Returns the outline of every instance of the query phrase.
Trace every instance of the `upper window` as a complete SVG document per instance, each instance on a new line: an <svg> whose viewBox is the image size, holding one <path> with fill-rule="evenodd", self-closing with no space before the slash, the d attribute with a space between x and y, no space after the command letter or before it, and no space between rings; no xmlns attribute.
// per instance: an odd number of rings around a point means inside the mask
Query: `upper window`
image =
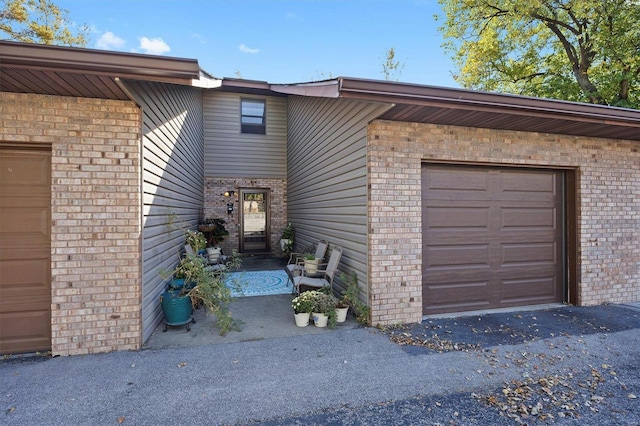
<svg viewBox="0 0 640 426"><path fill-rule="evenodd" d="M262 134L266 134L265 115L265 100L249 99L241 99L241 133Z"/></svg>

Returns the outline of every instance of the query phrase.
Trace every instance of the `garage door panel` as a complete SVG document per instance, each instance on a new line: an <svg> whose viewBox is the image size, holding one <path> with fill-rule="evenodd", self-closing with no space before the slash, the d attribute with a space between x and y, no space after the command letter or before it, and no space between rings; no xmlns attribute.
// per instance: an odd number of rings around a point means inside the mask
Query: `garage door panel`
<svg viewBox="0 0 640 426"><path fill-rule="evenodd" d="M502 244L502 266L518 266L534 265L543 263L554 267L557 262L557 254L555 242L545 242L541 243L515 244Z"/></svg>
<svg viewBox="0 0 640 426"><path fill-rule="evenodd" d="M532 230L549 229L554 230L557 226L556 217L557 219L557 212L555 208L531 208L527 209L519 208L501 208L501 222L502 228L524 230Z"/></svg>
<svg viewBox="0 0 640 426"><path fill-rule="evenodd" d="M452 312L464 310L482 309L491 305L491 301L487 298L490 293L490 286L488 281L476 280L474 281L452 282L444 282L439 285L429 285L423 293L424 297L428 297L431 302L433 313ZM458 300L458 294L465 294L464 300Z"/></svg>
<svg viewBox="0 0 640 426"><path fill-rule="evenodd" d="M0 208L0 216L2 219L0 226L0 231L5 239L5 245L14 245L20 242L37 246L41 242L47 242L49 239L50 220L49 222L48 206L44 207L37 206L29 208Z"/></svg>
<svg viewBox="0 0 640 426"><path fill-rule="evenodd" d="M530 170L520 172L513 170L500 171L500 185L502 191L512 193L525 193L530 195L535 193L546 194L550 193L555 194L557 189L556 186L556 174L545 171L538 172Z"/></svg>
<svg viewBox="0 0 640 426"><path fill-rule="evenodd" d="M549 275L526 279L502 280L502 287L501 291L502 297L501 303L508 303L519 302L527 304L550 303L556 301L558 283L553 275Z"/></svg>
<svg viewBox="0 0 640 426"><path fill-rule="evenodd" d="M490 259L489 245L462 245L440 246L431 246L426 248L427 252L426 254L427 264L428 268L436 268L441 269L449 267L464 268L489 267Z"/></svg>
<svg viewBox="0 0 640 426"><path fill-rule="evenodd" d="M461 170L452 177L447 169L432 168L426 171L426 188L431 195L444 194L449 197L451 193L466 192L485 192L489 190L489 182L486 174L473 169Z"/></svg>
<svg viewBox="0 0 640 426"><path fill-rule="evenodd" d="M462 211L459 207L435 207L428 208L426 213L429 220L428 222L430 229L449 230L457 230L461 228L473 228L485 230L489 230L489 209L485 208L471 207Z"/></svg>
<svg viewBox="0 0 640 426"><path fill-rule="evenodd" d="M50 164L47 155L43 155L43 151L38 151L12 150L6 149L2 155L5 167L0 168L0 180L12 188L12 191L19 192L20 189L27 189L30 191L38 191L45 192L44 187L48 187L50 182L49 175Z"/></svg>
<svg viewBox="0 0 640 426"><path fill-rule="evenodd" d="M423 308L424 314L478 309L481 306L495 308L525 304L560 302L563 296L562 219L562 172L547 170L506 169L476 166L459 166L427 165L423 170ZM451 189L447 191L447 179L451 179ZM432 178L430 187L425 181Z"/></svg>
<svg viewBox="0 0 640 426"><path fill-rule="evenodd" d="M25 311L4 313L0 314L0 353L13 353L43 351L50 349L51 345L50 340L51 331L49 310L45 310L30 309L26 314Z"/></svg>

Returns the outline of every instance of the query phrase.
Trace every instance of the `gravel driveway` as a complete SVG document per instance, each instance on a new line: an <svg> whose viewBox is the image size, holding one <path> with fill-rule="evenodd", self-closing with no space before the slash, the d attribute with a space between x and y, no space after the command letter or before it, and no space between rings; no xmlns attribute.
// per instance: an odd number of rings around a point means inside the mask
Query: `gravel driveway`
<svg viewBox="0 0 640 426"><path fill-rule="evenodd" d="M434 319L415 325L384 329L370 328L329 330L325 333L248 342L58 358L7 360L0 362L0 425L146 425L233 424L304 425L325 424L382 425L390 424L473 425L501 424L640 425L638 352L640 347L640 309L632 306L609 305L589 308L564 307L538 311L502 313L451 319Z"/></svg>

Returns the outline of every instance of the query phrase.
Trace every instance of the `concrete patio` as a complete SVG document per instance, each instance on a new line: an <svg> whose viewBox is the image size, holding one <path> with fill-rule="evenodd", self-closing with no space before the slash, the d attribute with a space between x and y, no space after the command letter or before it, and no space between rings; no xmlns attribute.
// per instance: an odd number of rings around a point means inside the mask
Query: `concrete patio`
<svg viewBox="0 0 640 426"><path fill-rule="evenodd" d="M315 327L312 322L306 327L299 327L295 325L291 303L294 295L271 295L234 298L230 306L234 319L241 322L240 331L232 331L224 336L220 336L214 315L207 314L206 309L198 309L194 311L195 324L191 324L191 331L187 332L185 326L171 327L164 333L164 321L159 325L143 347L143 349L155 349L189 347L204 345L253 341L302 335L329 333L336 330L355 328L359 326L351 313L346 322L339 324L335 329ZM282 269L287 262L287 258L255 255L243 257L241 271L261 271Z"/></svg>

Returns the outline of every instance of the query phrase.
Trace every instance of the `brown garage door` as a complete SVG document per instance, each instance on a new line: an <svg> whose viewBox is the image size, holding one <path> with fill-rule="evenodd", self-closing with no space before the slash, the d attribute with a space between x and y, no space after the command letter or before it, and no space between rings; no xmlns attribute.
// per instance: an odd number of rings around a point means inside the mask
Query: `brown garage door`
<svg viewBox="0 0 640 426"><path fill-rule="evenodd" d="M12 149L0 147L0 354L19 353L48 350L51 348L50 228L51 185L50 180L50 151Z"/></svg>
<svg viewBox="0 0 640 426"><path fill-rule="evenodd" d="M429 314L530 305L563 301L563 171L498 168L470 166L424 165L422 176L423 216L423 313Z"/></svg>

